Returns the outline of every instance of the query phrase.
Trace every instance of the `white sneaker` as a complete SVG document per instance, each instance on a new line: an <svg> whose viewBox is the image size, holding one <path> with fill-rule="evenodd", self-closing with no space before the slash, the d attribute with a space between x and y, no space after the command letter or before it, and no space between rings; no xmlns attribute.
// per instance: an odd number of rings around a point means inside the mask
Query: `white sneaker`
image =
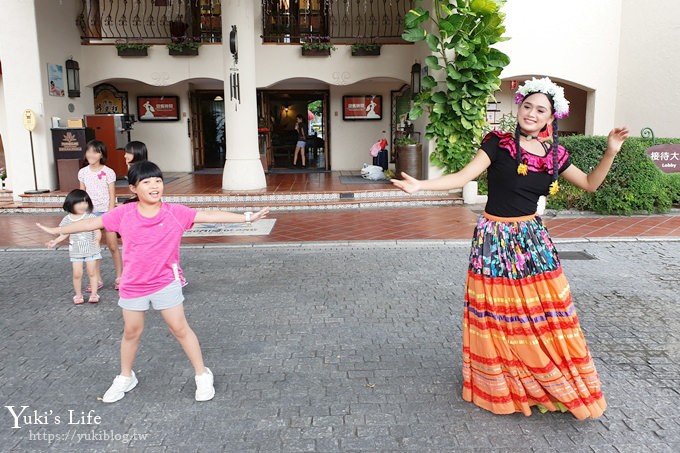
<svg viewBox="0 0 680 453"><path fill-rule="evenodd" d="M130 377L119 375L115 377L112 384L103 396L102 401L105 403L112 403L118 401L124 397L126 393L135 388L138 383L138 381L133 370Z"/></svg>
<svg viewBox="0 0 680 453"><path fill-rule="evenodd" d="M214 381L214 377L210 369L206 367L206 371L201 375L195 375L196 388L195 397L196 401L207 401L212 399L215 394L215 390L213 385Z"/></svg>

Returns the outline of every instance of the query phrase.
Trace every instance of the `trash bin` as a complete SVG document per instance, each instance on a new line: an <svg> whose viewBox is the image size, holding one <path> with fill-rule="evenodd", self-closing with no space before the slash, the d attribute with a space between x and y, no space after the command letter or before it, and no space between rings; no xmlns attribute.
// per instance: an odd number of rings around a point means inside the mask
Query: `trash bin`
<svg viewBox="0 0 680 453"><path fill-rule="evenodd" d="M404 172L417 179L423 179L423 167L422 144L417 144L399 145L395 146L395 159L396 175L398 179L402 179L401 172Z"/></svg>

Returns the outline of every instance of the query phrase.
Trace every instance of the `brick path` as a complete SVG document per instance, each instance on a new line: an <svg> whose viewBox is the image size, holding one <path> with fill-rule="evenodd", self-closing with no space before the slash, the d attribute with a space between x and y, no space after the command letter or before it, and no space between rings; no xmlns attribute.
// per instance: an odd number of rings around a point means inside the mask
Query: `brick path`
<svg viewBox="0 0 680 453"><path fill-rule="evenodd" d="M589 251L597 261L563 261L579 313L610 407L602 419L580 422L567 414L495 416L461 400L461 335L463 287L468 249L467 240L416 244L371 243L340 246L319 244L271 247L186 248L182 250L185 273L190 282L186 290L188 316L204 347L206 362L215 372L217 395L210 403L195 403L192 371L186 358L156 313L150 313L135 368L141 384L120 402L108 406L98 400L117 371L121 318L110 283L111 262L102 261L107 285L99 305L72 306L66 251L0 251L0 375L2 406L29 406L47 424L12 429L14 419L5 407L0 418L0 448L4 451L43 451L50 446L59 451L133 451L326 452L388 451L611 452L680 451L680 309L677 305L680 241L559 242L559 251ZM100 417L99 424L68 425L69 409L78 421L89 414Z"/></svg>

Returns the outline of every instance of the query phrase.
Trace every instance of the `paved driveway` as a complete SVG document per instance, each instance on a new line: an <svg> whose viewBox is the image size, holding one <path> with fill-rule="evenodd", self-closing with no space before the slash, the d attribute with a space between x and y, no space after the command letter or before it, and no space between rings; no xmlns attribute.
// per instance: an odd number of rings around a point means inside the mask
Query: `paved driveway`
<svg viewBox="0 0 680 453"><path fill-rule="evenodd" d="M99 305L72 306L69 263L65 252L0 252L0 393L3 407L0 419L0 450L9 450L114 451L282 451L505 451L680 451L680 307L678 303L680 242L560 242L559 251L588 251L596 260L563 260L572 287L580 319L600 373L609 407L603 419L580 422L568 414L495 416L461 400L461 330L463 289L468 241L459 244L357 244L350 246L319 246L182 249L182 263L190 283L185 292L189 320L202 342L207 362L215 374L217 394L213 402L195 403L192 369L157 313L150 313L135 368L141 384L120 402L106 406L99 399L117 372L121 319L112 288L110 258L103 261L107 285Z"/></svg>

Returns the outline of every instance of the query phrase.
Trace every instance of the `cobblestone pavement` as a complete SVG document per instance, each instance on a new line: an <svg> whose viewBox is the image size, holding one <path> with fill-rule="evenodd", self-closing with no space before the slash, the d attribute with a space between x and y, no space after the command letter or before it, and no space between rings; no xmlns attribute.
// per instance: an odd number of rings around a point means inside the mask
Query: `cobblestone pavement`
<svg viewBox="0 0 680 453"><path fill-rule="evenodd" d="M586 336L600 372L609 408L602 419L579 422L568 414L547 414L496 416L461 400L461 324L468 241L457 243L317 245L182 249L183 265L188 280L186 310L215 376L217 393L212 402L195 403L193 373L186 358L157 313L150 313L135 368L140 384L119 403L105 405L99 399L119 369L118 352L122 323L112 287L110 258L102 261L107 282L100 305L73 306L67 252L13 251L0 253L0 381L1 385L0 448L4 451L145 451L309 452L400 451L597 452L680 451L680 308L678 304L680 242L559 242L559 251L588 251L596 260L563 260ZM28 406L16 421L7 405L17 413Z"/></svg>

